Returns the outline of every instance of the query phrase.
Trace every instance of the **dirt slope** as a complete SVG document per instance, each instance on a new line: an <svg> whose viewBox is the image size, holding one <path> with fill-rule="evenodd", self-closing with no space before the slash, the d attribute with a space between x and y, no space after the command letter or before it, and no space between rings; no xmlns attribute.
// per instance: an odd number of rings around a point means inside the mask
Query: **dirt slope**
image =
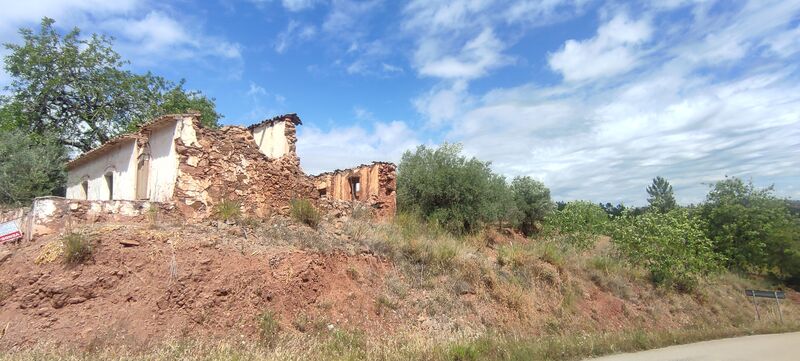
<svg viewBox="0 0 800 361"><path fill-rule="evenodd" d="M741 294L741 283L723 281L698 294L682 294L656 289L648 282L595 271L584 271L569 264L538 259L526 261L530 276L498 263L497 243L521 242L517 238L495 239L455 257L452 269L432 276L424 272L425 265L401 266L380 252L382 248L364 241L354 241L340 225L330 225L318 232L285 220L253 228L218 225L173 225L152 229L146 224L100 224L79 230L95 245L91 261L72 267L48 252L61 242L57 236L4 247L10 254L0 265L0 349L27 347L39 343L81 347L126 344L138 348L167 339L184 337L199 338L258 339L260 316L269 311L286 332L324 332L331 329L355 330L374 336L413 331L434 337L476 335L489 331L516 334L549 334L685 327L700 324L736 325L753 320L751 306ZM797 306L788 301L783 316L796 322L800 317ZM765 317L770 317L768 306L764 306ZM797 294L789 291L789 295L797 301Z"/></svg>

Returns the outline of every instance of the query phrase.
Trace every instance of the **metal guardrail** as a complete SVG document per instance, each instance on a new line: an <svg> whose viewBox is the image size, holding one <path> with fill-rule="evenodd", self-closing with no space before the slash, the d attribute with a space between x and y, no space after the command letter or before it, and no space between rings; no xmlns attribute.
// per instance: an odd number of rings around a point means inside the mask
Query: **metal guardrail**
<svg viewBox="0 0 800 361"><path fill-rule="evenodd" d="M785 299L785 293L782 291L776 291L754 290L745 290L745 295L752 298L755 310L757 320L760 320L760 314L756 298L769 298L775 300L781 322L783 321L781 308L780 307L780 299Z"/></svg>

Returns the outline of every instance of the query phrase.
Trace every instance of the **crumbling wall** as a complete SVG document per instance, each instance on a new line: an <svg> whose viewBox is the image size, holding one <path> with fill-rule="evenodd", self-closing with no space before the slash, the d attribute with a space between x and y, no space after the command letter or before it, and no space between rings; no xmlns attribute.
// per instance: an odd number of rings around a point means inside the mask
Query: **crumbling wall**
<svg viewBox="0 0 800 361"><path fill-rule="evenodd" d="M290 139L290 152L279 158L271 159L261 152L250 131L241 127L224 127L220 129L209 129L195 126L195 139L186 139L180 136L176 141L176 149L179 160L177 181L174 196L177 206L190 217L207 217L213 214L215 205L226 200L240 202L243 212L260 217L265 217L273 213L289 214L290 201L294 198L306 198L316 202L318 195L310 178L303 173L299 165L299 159L294 151L295 125L286 121L286 132Z"/></svg>
<svg viewBox="0 0 800 361"><path fill-rule="evenodd" d="M396 211L396 165L392 163L380 162L375 162L370 165L364 165L344 170L338 170L321 174L313 177L315 187L320 197L346 201L358 201L363 202L371 206L379 218L392 217Z"/></svg>
<svg viewBox="0 0 800 361"><path fill-rule="evenodd" d="M252 125L247 128L253 135L255 141L261 151L270 158L279 158L287 155L296 153L296 126L303 123L295 113L280 115L270 119L265 120L257 124Z"/></svg>

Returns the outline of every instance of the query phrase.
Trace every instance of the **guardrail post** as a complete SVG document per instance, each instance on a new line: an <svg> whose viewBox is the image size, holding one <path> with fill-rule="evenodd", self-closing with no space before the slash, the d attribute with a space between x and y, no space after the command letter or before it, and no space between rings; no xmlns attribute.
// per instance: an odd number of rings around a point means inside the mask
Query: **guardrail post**
<svg viewBox="0 0 800 361"><path fill-rule="evenodd" d="M760 320L760 314L758 308L755 292L753 292L753 301L756 313L756 320Z"/></svg>
<svg viewBox="0 0 800 361"><path fill-rule="evenodd" d="M776 302L779 314L781 324L783 322L782 313L780 306L780 303L777 291L774 291L775 300Z"/></svg>

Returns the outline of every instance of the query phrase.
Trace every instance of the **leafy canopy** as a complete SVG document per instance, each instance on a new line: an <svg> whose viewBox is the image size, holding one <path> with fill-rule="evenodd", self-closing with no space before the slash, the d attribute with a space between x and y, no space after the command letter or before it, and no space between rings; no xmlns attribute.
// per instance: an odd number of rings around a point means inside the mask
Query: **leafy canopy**
<svg viewBox="0 0 800 361"><path fill-rule="evenodd" d="M86 151L122 132L133 130L138 125L156 116L172 112L185 112L191 108L203 112L203 124L214 127L221 116L216 112L214 101L199 92L183 90L184 81L175 84L150 73L139 75L123 69L127 64L112 47L112 40L105 36L93 34L87 38L81 36L80 30L76 28L62 36L54 29L54 19L43 18L38 32L23 28L20 32L22 44L4 44L9 53L4 59L5 69L11 78L11 84L5 88L10 95L2 99L0 128L10 129L15 128L41 135L52 131L61 144L72 147L80 151Z"/></svg>
<svg viewBox="0 0 800 361"><path fill-rule="evenodd" d="M729 267L747 271L757 271L770 270L776 267L780 269L788 257L792 260L800 251L800 237L797 232L797 218L791 216L784 200L775 197L772 187L760 189L755 187L752 182L745 182L739 178L731 177L715 183L707 196L706 202L701 208L702 215L706 221L706 233L713 242L715 250L727 258Z"/></svg>
<svg viewBox="0 0 800 361"><path fill-rule="evenodd" d="M691 290L696 285L699 278L718 269L723 258L714 252L713 245L703 231L703 225L700 219L691 217L686 209L676 209L665 213L649 212L635 217L629 213L616 219L610 228L614 244L622 255L634 264L641 266L650 271L654 282L673 286L681 290Z"/></svg>
<svg viewBox="0 0 800 361"><path fill-rule="evenodd" d="M601 235L605 233L608 226L609 219L607 214L599 205L586 201L572 201L564 204L563 208L554 212L545 219L545 228L548 233L556 235L564 243L579 249L587 249L592 247Z"/></svg>

